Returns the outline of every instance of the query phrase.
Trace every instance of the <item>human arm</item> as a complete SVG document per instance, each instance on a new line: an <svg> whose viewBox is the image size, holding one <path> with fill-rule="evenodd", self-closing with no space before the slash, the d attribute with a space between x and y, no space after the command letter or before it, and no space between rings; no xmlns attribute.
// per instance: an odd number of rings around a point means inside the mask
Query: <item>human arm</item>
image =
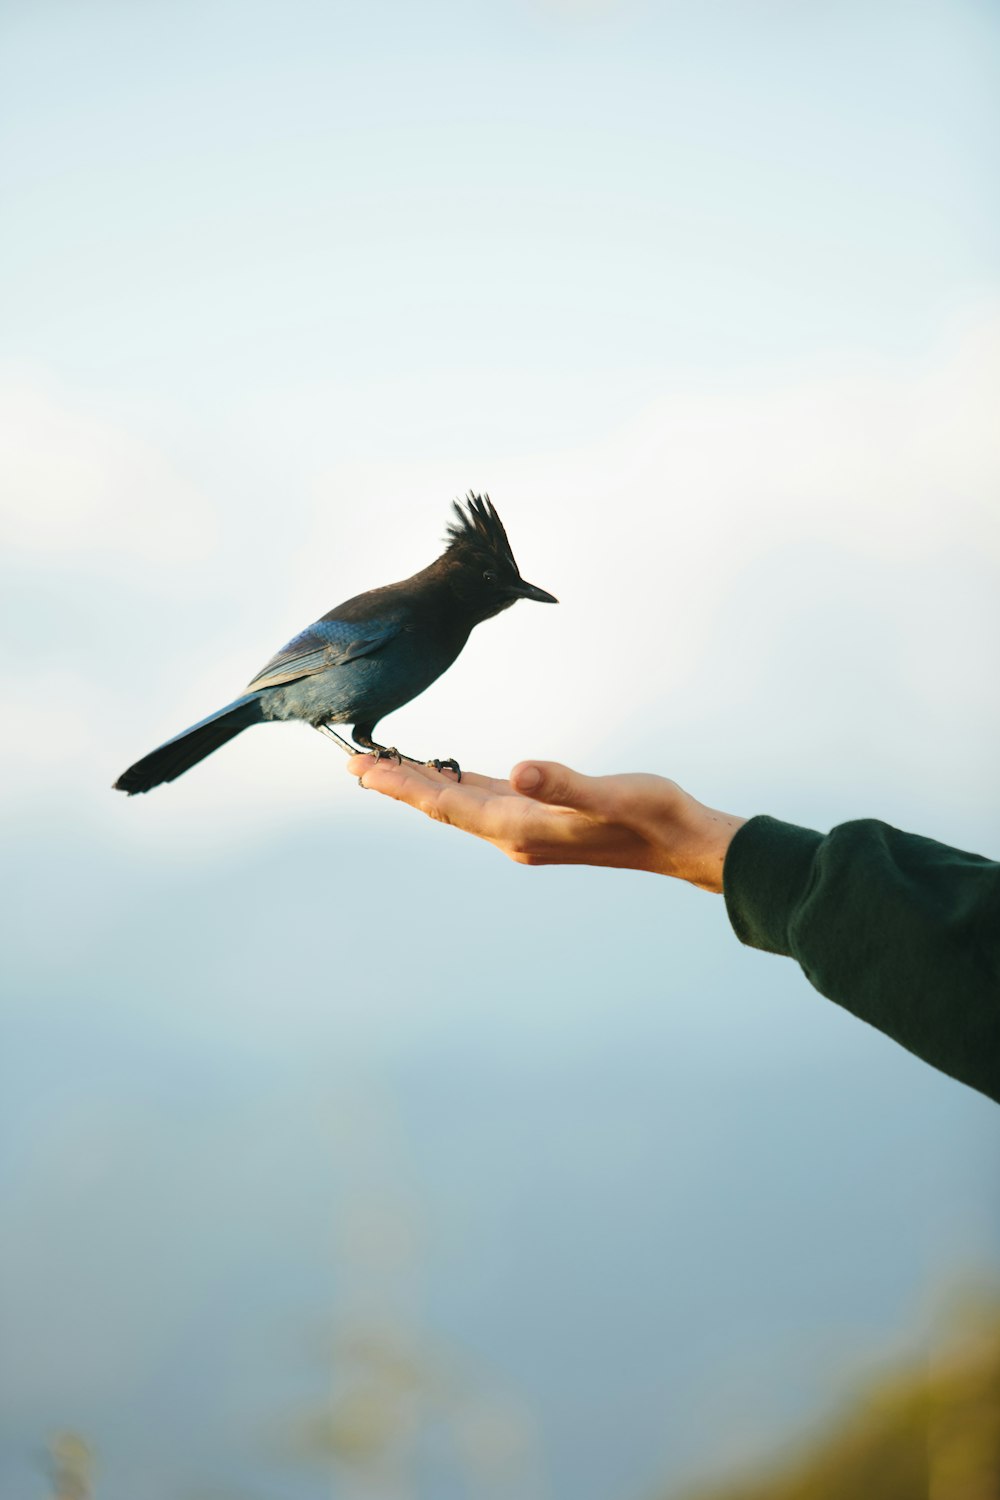
<svg viewBox="0 0 1000 1500"><path fill-rule="evenodd" d="M356 757L349 766L368 786L488 841L522 864L578 863L640 869L681 878L709 891L724 892L731 925L742 943L796 959L813 987L939 1069L1000 1101L1000 865L872 820L842 825L827 835L763 816L747 820L707 808L666 778L643 775L587 777L551 762L522 762L508 781L464 774L461 783L431 769Z"/></svg>
<svg viewBox="0 0 1000 1500"><path fill-rule="evenodd" d="M762 815L747 822L733 840L726 859L724 889L731 925L743 944L795 958L813 987L931 1064L1000 1102L1000 864L874 820L849 821L825 835Z"/></svg>

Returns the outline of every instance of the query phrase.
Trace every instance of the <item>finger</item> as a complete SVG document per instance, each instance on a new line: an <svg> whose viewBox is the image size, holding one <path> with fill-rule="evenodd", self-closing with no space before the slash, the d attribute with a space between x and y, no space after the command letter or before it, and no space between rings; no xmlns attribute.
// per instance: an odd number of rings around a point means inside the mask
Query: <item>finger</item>
<svg viewBox="0 0 1000 1500"><path fill-rule="evenodd" d="M491 777L462 769L462 785L467 784L488 792L494 796L505 796L509 797L518 795L508 780L504 779Z"/></svg>
<svg viewBox="0 0 1000 1500"><path fill-rule="evenodd" d="M424 764L365 755L354 757L347 768L361 780L366 788L385 792L402 800L410 800L430 790L452 784L454 779Z"/></svg>
<svg viewBox="0 0 1000 1500"><path fill-rule="evenodd" d="M559 763L543 761L524 761L515 766L511 772L510 783L517 792L535 801L588 813L599 813L606 798L602 785L603 778L588 777Z"/></svg>
<svg viewBox="0 0 1000 1500"><path fill-rule="evenodd" d="M495 796L511 796L516 795L508 780L463 770L461 780L463 785L476 787ZM386 768L393 768L396 762L384 759L377 761L371 754L357 754L348 760L346 767L349 773L359 778L368 777L377 765ZM418 762L403 762L404 767L416 774L420 774L428 781L435 784L454 784L457 779L453 772L439 772L431 765ZM366 779L366 787L372 783Z"/></svg>
<svg viewBox="0 0 1000 1500"><path fill-rule="evenodd" d="M436 820L451 823L477 833L482 822L481 805L493 799L491 793L479 787L458 782L451 776L421 765L397 764L383 760L358 757L364 787L411 806Z"/></svg>
<svg viewBox="0 0 1000 1500"><path fill-rule="evenodd" d="M357 776L368 775L377 767L385 769L393 768L406 769L416 773L425 773L430 777L436 777L440 775L433 766L405 758L398 758L394 755L377 757L372 754L358 752L347 761L347 768L350 773Z"/></svg>
<svg viewBox="0 0 1000 1500"><path fill-rule="evenodd" d="M370 755L356 755L347 764L348 771L358 777L364 788L391 793L401 800L411 801L419 794L421 786L441 786L451 784L455 778L422 763L383 758Z"/></svg>

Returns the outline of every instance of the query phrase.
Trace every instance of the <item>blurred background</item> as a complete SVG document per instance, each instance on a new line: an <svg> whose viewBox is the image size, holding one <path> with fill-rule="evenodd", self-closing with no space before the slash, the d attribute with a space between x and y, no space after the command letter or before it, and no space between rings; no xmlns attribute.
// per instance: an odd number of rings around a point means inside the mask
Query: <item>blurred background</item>
<svg viewBox="0 0 1000 1500"><path fill-rule="evenodd" d="M0 1107L0 1493L127 1500L672 1500L677 1495L991 1497L994 1296L1000 1271L1000 1118L990 1101L929 1068L815 994L792 963L739 948L718 898L638 874L509 867L495 852L355 788L335 747L297 724L247 733L177 783L130 802L108 788L131 760L236 695L277 646L340 599L421 568L437 554L451 499L474 487L493 495L525 576L559 596L558 611L521 606L478 630L453 671L384 726L391 741L501 775L523 755L553 756L589 771L662 770L713 805L820 827L866 815L997 856L1000 280L1000 12L985 0L880 0L874 4L518 0L399 2L7 0L0 6L0 519L2 523L4 972ZM883 1477L836 1479L860 1423L890 1443Z"/></svg>

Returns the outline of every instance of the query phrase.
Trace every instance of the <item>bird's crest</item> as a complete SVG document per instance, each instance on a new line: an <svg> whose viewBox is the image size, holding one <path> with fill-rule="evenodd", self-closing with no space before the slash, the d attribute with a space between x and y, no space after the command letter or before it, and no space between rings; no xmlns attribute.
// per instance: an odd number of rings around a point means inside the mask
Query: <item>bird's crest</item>
<svg viewBox="0 0 1000 1500"><path fill-rule="evenodd" d="M504 527L488 495L477 495L470 491L464 503L452 502L456 518L447 528L448 550L472 547L479 551L483 551L517 571L516 565Z"/></svg>

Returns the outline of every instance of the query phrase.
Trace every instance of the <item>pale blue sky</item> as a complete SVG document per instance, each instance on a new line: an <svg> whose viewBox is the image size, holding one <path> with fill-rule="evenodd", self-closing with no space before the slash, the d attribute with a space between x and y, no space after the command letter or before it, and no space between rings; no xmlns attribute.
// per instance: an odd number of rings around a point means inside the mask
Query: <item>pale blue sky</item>
<svg viewBox="0 0 1000 1500"><path fill-rule="evenodd" d="M577 17L571 4L324 6L293 1L289 6L214 4L126 7L7 6L4 90L5 346L10 355L113 390L185 401L208 417L234 416L263 391L343 378L369 398L380 379L435 386L450 398L483 373L491 394L498 370L543 381L583 375L589 414L619 381L648 395L665 377L875 350L914 353L934 340L947 318L994 285L1000 226L992 184L1000 173L993 101L998 19L990 5L610 5ZM329 413L341 440L352 424Z"/></svg>
<svg viewBox="0 0 1000 1500"><path fill-rule="evenodd" d="M326 1401L337 1362L305 1351L369 1300L468 1371L472 1405L509 1433L512 1486L523 1500L635 1500L674 1480L744 1463L822 1412L892 1347L918 1344L951 1285L1000 1267L996 1112L818 998L792 966L738 949L720 902L635 876L524 870L353 789L330 745L296 726L247 734L174 785L129 803L108 788L127 762L232 696L283 640L338 600L430 561L454 496L474 485L492 492L526 575L561 598L558 611L521 606L477 632L452 673L386 724L393 741L500 772L525 753L558 755L589 769L662 769L717 805L825 826L869 813L986 853L998 853L996 642L1000 637L1000 160L1000 11L988 4L593 4L7 3L0 6L0 611L7 648L0 800L8 830L4 1116L0 1484L27 1495L47 1431L79 1425L102 1452L101 1500L220 1493L326 1497L330 1476L286 1458L287 1419ZM398 1199L413 1258L370 1279L336 1245L360 1206L392 1217ZM427 1493L465 1493L446 1462Z"/></svg>

